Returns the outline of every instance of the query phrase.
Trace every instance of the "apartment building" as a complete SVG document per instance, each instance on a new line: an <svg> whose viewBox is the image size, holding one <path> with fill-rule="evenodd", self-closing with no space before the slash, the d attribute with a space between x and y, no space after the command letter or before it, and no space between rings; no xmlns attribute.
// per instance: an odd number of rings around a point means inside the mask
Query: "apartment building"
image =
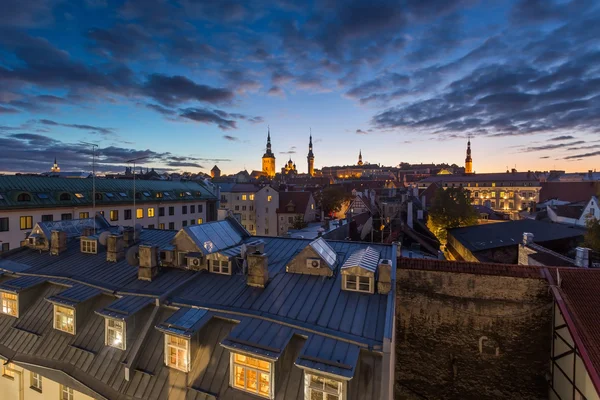
<svg viewBox="0 0 600 400"><path fill-rule="evenodd" d="M217 200L215 189L207 184L196 182L135 180L135 206L133 180L95 179L95 208L93 207L94 185L93 179L72 179L49 177L21 176L0 176L0 251L6 251L20 246L21 242L36 223L89 218L94 216L94 211L105 216L112 225L133 226L138 223L147 228L175 230L187 226L216 220L216 206Z"/></svg>
<svg viewBox="0 0 600 400"><path fill-rule="evenodd" d="M392 400L394 379L395 285L397 246L325 240L311 240L271 237L252 237L234 218L186 227L178 231L147 229L120 229L100 220L95 235L80 221L39 222L24 246L0 255L0 361L4 374L0 379L2 399L156 399L160 400L209 399L308 399Z"/></svg>
<svg viewBox="0 0 600 400"><path fill-rule="evenodd" d="M307 192L281 192L279 195L279 207L277 210L277 214L278 234L281 236L286 235L290 229L294 229L297 220L301 220L306 223L312 222L316 221L316 217L317 213L315 200L311 192L305 191Z"/></svg>
<svg viewBox="0 0 600 400"><path fill-rule="evenodd" d="M279 193L269 185L263 187L248 183L219 183L220 191L220 208L231 211L245 229L253 235L270 236L277 236L277 209L279 202Z"/></svg>

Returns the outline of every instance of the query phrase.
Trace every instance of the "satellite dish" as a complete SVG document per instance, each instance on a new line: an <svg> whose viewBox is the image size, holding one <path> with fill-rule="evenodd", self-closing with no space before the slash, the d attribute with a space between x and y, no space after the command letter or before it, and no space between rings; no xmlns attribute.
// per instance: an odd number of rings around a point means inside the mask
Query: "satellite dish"
<svg viewBox="0 0 600 400"><path fill-rule="evenodd" d="M135 230L138 231L142 231L143 227L140 223L136 223L135 226Z"/></svg>
<svg viewBox="0 0 600 400"><path fill-rule="evenodd" d="M107 240L110 235L110 232L108 231L103 231L99 236L99 243L104 246L108 245L107 244Z"/></svg>
<svg viewBox="0 0 600 400"><path fill-rule="evenodd" d="M122 226L118 226L118 230L119 234L122 234L124 231L124 227Z"/></svg>
<svg viewBox="0 0 600 400"><path fill-rule="evenodd" d="M130 247L127 252L126 255L126 259L129 265L134 266L138 266L139 264L139 259L138 255L139 247L138 245L133 245L135 246Z"/></svg>

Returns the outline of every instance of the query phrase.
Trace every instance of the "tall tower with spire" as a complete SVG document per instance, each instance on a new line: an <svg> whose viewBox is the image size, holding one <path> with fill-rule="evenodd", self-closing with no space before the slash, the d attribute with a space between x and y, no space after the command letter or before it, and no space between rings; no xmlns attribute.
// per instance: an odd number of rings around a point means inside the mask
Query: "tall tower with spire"
<svg viewBox="0 0 600 400"><path fill-rule="evenodd" d="M470 137L469 135L467 146L465 164L465 173L468 174L473 174L472 165L471 148Z"/></svg>
<svg viewBox="0 0 600 400"><path fill-rule="evenodd" d="M310 133L309 144L309 150L307 158L308 166L308 173L311 177L314 176L314 158L312 140L312 132Z"/></svg>
<svg viewBox="0 0 600 400"><path fill-rule="evenodd" d="M266 151L262 158L262 171L270 178L275 177L275 157L272 151L271 144L270 132L270 128L268 128L268 136L267 140Z"/></svg>
<svg viewBox="0 0 600 400"><path fill-rule="evenodd" d="M359 152L359 157L357 165L361 166L363 165L362 154L361 149Z"/></svg>
<svg viewBox="0 0 600 400"><path fill-rule="evenodd" d="M61 172L60 171L60 167L58 166L56 157L55 156L54 163L54 164L50 171L50 172L55 173Z"/></svg>

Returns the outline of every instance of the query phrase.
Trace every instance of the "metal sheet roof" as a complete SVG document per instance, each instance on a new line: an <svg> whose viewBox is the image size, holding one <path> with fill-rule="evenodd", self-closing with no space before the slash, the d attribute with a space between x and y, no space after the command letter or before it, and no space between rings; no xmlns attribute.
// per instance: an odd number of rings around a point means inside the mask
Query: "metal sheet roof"
<svg viewBox="0 0 600 400"><path fill-rule="evenodd" d="M5 291L16 293L26 289L31 288L42 283L46 281L46 279L41 277L31 276L22 276L2 283L0 286L0 290Z"/></svg>
<svg viewBox="0 0 600 400"><path fill-rule="evenodd" d="M294 333L294 329L289 327L261 319L245 318L231 332L221 343L223 345L229 348L241 351L255 354L275 360L280 357Z"/></svg>
<svg viewBox="0 0 600 400"><path fill-rule="evenodd" d="M337 255L331 246L323 238L319 238L309 243L309 246L315 250L322 258L332 270L335 268L337 261Z"/></svg>
<svg viewBox="0 0 600 400"><path fill-rule="evenodd" d="M156 329L166 333L170 333L189 337L202 328L211 319L213 315L205 309L183 307L177 311L165 321L157 325Z"/></svg>
<svg viewBox="0 0 600 400"><path fill-rule="evenodd" d="M56 303L73 307L78 304L93 298L101 294L102 292L95 288L85 285L77 284L72 287L57 294L49 297L47 299L49 302Z"/></svg>
<svg viewBox="0 0 600 400"><path fill-rule="evenodd" d="M223 221L218 221L185 227L183 229L194 242L202 251L205 255L220 251L233 246L240 244L242 240L246 235L236 229L227 219Z"/></svg>
<svg viewBox="0 0 600 400"><path fill-rule="evenodd" d="M359 346L331 338L318 335L311 335L305 344L295 364L301 367L317 371L324 372L344 377L349 379L353 377L359 359L360 351Z"/></svg>
<svg viewBox="0 0 600 400"><path fill-rule="evenodd" d="M93 227L95 226L97 230L103 230L109 228L110 225L102 215L98 215L94 218L79 219L42 222L36 224L44 233L47 239L50 239L52 230L56 230L65 231L67 238L71 238L81 236L84 228Z"/></svg>
<svg viewBox="0 0 600 400"><path fill-rule="evenodd" d="M350 256L344 263L342 267L342 270L347 268L356 267L356 266L374 273L377 272L377 268L379 263L380 252L369 246L367 248L363 248L355 251Z"/></svg>
<svg viewBox="0 0 600 400"><path fill-rule="evenodd" d="M123 296L100 310L96 311L97 314L107 317L114 318L124 319L134 314L149 305L155 302L155 299L151 297L141 296Z"/></svg>

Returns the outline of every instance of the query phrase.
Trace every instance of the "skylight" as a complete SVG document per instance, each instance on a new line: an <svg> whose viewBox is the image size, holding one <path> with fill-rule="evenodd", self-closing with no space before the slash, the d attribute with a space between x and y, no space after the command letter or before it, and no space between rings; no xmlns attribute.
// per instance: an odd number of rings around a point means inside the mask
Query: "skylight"
<svg viewBox="0 0 600 400"><path fill-rule="evenodd" d="M191 196L191 193L190 192L186 192L185 191L186 195Z"/></svg>
<svg viewBox="0 0 600 400"><path fill-rule="evenodd" d="M169 196L171 194L168 192L163 192L165 196Z"/></svg>
<svg viewBox="0 0 600 400"><path fill-rule="evenodd" d="M84 195L80 193L75 193L75 197L79 199L85 198L84 197Z"/></svg>
<svg viewBox="0 0 600 400"><path fill-rule="evenodd" d="M123 192L120 192L119 195L123 197L127 197L127 194Z"/></svg>
<svg viewBox="0 0 600 400"><path fill-rule="evenodd" d="M43 199L47 199L49 198L48 194L44 193L39 193L37 194L38 198Z"/></svg>
<svg viewBox="0 0 600 400"><path fill-rule="evenodd" d="M105 196L109 198L110 198L114 197L113 193L105 193Z"/></svg>
<svg viewBox="0 0 600 400"><path fill-rule="evenodd" d="M147 197L150 197L150 193L148 192L143 192L143 195Z"/></svg>

